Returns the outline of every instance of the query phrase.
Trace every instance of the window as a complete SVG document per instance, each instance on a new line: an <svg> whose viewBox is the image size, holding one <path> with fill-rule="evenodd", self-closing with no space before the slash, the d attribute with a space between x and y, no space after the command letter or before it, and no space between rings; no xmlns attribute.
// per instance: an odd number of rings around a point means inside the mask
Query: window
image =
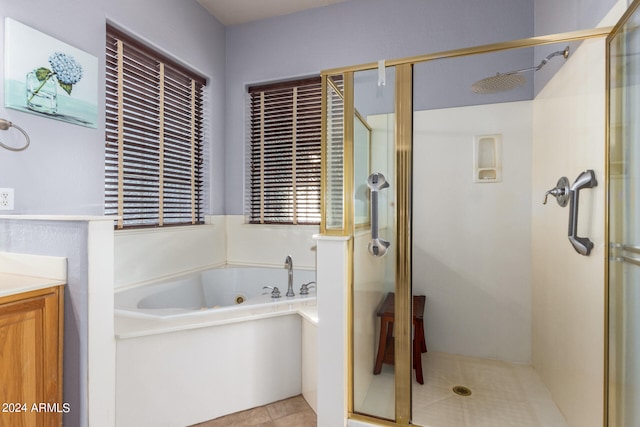
<svg viewBox="0 0 640 427"><path fill-rule="evenodd" d="M203 207L203 96L205 79L110 26L107 26L106 58L105 191L105 214L122 216L116 228L202 223L204 218Z"/></svg>
<svg viewBox="0 0 640 427"><path fill-rule="evenodd" d="M319 77L289 82L249 87L250 114L248 202L249 223L316 224L320 224L321 146L321 81Z"/></svg>

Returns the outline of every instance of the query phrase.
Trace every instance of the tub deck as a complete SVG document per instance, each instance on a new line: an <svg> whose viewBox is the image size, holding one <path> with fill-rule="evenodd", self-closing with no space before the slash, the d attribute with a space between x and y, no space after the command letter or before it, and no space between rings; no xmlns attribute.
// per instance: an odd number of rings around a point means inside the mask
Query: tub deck
<svg viewBox="0 0 640 427"><path fill-rule="evenodd" d="M118 340L172 332L222 325L288 315L298 314L316 325L318 321L315 295L305 298L293 300L289 303L280 303L271 305L245 306L239 306L233 310L209 310L201 312L197 312L193 315L164 318L155 318L133 317L115 314L115 335Z"/></svg>

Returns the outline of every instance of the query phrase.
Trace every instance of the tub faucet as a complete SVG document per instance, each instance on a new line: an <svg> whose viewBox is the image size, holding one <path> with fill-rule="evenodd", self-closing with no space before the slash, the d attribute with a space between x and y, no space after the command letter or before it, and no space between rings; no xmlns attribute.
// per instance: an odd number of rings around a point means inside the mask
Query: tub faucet
<svg viewBox="0 0 640 427"><path fill-rule="evenodd" d="M285 264L284 265L288 270L288 289L286 295L286 297L291 297L295 296L295 294L293 290L293 264L292 259L290 255L288 255L285 260Z"/></svg>
<svg viewBox="0 0 640 427"><path fill-rule="evenodd" d="M312 282L305 283L301 285L300 291L300 295L309 295L309 289L314 288L316 288L316 284L317 285L315 281L310 281Z"/></svg>
<svg viewBox="0 0 640 427"><path fill-rule="evenodd" d="M280 293L279 289L275 286L264 286L263 289L271 289L272 291L270 292L271 296L272 299L280 298Z"/></svg>

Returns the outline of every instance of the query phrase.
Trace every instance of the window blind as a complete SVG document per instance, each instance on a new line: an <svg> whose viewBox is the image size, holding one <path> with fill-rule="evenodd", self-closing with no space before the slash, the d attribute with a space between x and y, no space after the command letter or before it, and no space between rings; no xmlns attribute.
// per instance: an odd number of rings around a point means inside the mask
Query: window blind
<svg viewBox="0 0 640 427"><path fill-rule="evenodd" d="M325 160L327 165L326 176L325 208L326 212L326 228L331 229L342 229L344 225L344 104L344 82L341 74L327 77L327 112L326 123L327 127L326 156Z"/></svg>
<svg viewBox="0 0 640 427"><path fill-rule="evenodd" d="M282 83L250 87L249 92L250 114L249 132L250 136L248 209L250 223L319 224L320 219L321 153L321 84L320 77Z"/></svg>
<svg viewBox="0 0 640 427"><path fill-rule="evenodd" d="M204 218L203 207L203 94L206 80L112 27L107 25L106 56L105 192L105 214L122 216L117 228L202 223Z"/></svg>

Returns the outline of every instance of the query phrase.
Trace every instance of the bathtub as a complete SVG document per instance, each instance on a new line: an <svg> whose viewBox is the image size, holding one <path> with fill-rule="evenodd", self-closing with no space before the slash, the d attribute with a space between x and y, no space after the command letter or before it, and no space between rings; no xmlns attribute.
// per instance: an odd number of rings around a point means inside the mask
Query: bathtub
<svg viewBox="0 0 640 427"><path fill-rule="evenodd" d="M231 413L245 410L304 393L309 394L307 381L303 381L303 366L307 364L309 348L303 353L303 346L312 346L314 337L308 345L309 325L317 324L315 289L307 296L300 296L300 285L315 280L315 271L294 270L293 276L295 297L286 298L288 276L285 268L239 267L226 267L193 273L119 291L115 293L116 371L116 425L146 427L191 425ZM273 299L262 286L275 286L281 290L281 298Z"/></svg>
<svg viewBox="0 0 640 427"><path fill-rule="evenodd" d="M250 267L235 267L231 266L206 270L164 280L116 292L115 297L115 315L136 317L167 318L186 316L205 316L212 313L239 309L243 311L282 304L291 304L301 299L307 300L315 300L315 288L310 289L309 295L300 295L300 288L303 283L315 282L315 271L293 269L293 280L295 297L285 297L288 286L288 271L284 268ZM263 289L268 286L280 289L280 298L272 298L271 289Z"/></svg>

